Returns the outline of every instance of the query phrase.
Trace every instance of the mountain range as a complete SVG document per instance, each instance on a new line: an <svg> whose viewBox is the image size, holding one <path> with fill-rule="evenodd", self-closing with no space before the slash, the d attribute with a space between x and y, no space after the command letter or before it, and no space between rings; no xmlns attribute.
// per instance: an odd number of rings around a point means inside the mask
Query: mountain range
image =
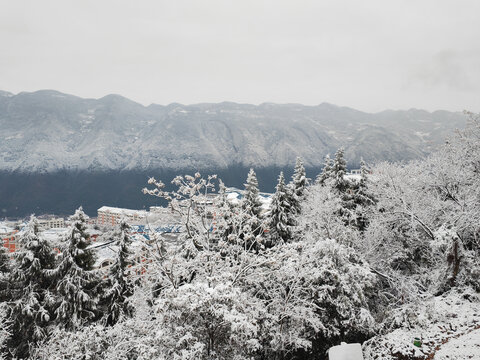
<svg viewBox="0 0 480 360"><path fill-rule="evenodd" d="M0 91L0 171L31 173L49 173L61 170L97 171L167 169L173 170L190 169L218 169L232 166L251 167L284 167L293 165L297 156L302 157L307 167L320 167L326 154L332 154L343 145L349 163L355 167L362 156L368 162L409 160L425 156L440 145L455 128L463 128L466 119L462 113L443 111L430 112L414 109L403 111L388 110L376 113L368 113L324 103L316 106L264 103L259 105L241 104L229 102L186 105L175 103L164 106L155 104L145 106L118 95L109 95L99 99L86 99L51 90L15 94Z"/></svg>

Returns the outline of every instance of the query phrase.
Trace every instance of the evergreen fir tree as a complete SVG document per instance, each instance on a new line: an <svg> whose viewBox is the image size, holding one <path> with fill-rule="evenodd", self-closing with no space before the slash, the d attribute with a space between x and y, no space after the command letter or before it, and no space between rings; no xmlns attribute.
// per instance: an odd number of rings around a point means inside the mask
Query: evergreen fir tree
<svg viewBox="0 0 480 360"><path fill-rule="evenodd" d="M261 219L261 203L259 199L258 181L255 173L253 169L250 169L245 186L245 192L242 204L243 211L241 224L242 228L240 231L240 237L244 242L244 247L251 249L256 249L258 246L259 239L263 234L263 229Z"/></svg>
<svg viewBox="0 0 480 360"><path fill-rule="evenodd" d="M367 185L369 170L364 160L361 158L361 177L355 190L354 195L354 200L356 205L363 205L365 206L373 204L375 202L374 197L368 190L368 185Z"/></svg>
<svg viewBox="0 0 480 360"><path fill-rule="evenodd" d="M130 249L132 241L129 231L129 225L122 219L112 237L116 240L116 244L118 248L118 252L114 264L109 268L108 287L105 296L107 305L106 324L113 325L125 316L131 316L133 313L133 307L129 300L130 296L132 296L134 291L134 284L132 279L127 275L128 267L132 265L132 253Z"/></svg>
<svg viewBox="0 0 480 360"><path fill-rule="evenodd" d="M305 190L307 185L307 181L305 168L302 161L300 157L296 157L296 163L293 176L292 178L294 187L295 193L298 198L302 198L304 195Z"/></svg>
<svg viewBox="0 0 480 360"><path fill-rule="evenodd" d="M355 185L345 178L347 170L347 163L344 157L344 148L339 148L335 154L335 160L334 158L330 174L331 181L329 183L334 193L336 193L341 201L340 207L335 212L339 218L341 218L345 225L355 225L355 208L354 195Z"/></svg>
<svg viewBox="0 0 480 360"><path fill-rule="evenodd" d="M8 292L9 276L11 268L11 262L9 253L7 248L3 245L3 241L4 240L0 239L0 302L6 301L8 298Z"/></svg>
<svg viewBox="0 0 480 360"><path fill-rule="evenodd" d="M247 178L247 182L245 185L245 193L243 201L243 208L251 215L259 217L261 212L261 205L259 197L258 181L256 175L252 167L248 174Z"/></svg>
<svg viewBox="0 0 480 360"><path fill-rule="evenodd" d="M4 240L0 239L0 276L2 276L2 274L6 274L10 272L10 257L8 251L8 249L3 245L3 241Z"/></svg>
<svg viewBox="0 0 480 360"><path fill-rule="evenodd" d="M307 184L306 172L302 160L297 156L293 177L292 175L292 182L291 197L290 202L292 207L292 211L298 214L301 212L301 203L304 198L304 195Z"/></svg>
<svg viewBox="0 0 480 360"><path fill-rule="evenodd" d="M365 230L369 222L367 214L367 207L375 203L375 199L372 193L368 190L368 186L367 179L369 173L369 169L363 159L361 161L361 177L358 183L355 188L353 196L353 206L356 207L356 215L355 226L361 231Z"/></svg>
<svg viewBox="0 0 480 360"><path fill-rule="evenodd" d="M333 164L333 162L328 153L325 157L324 162L324 166L321 173L317 176L316 180L316 184L324 185L327 179L329 179L331 175Z"/></svg>
<svg viewBox="0 0 480 360"><path fill-rule="evenodd" d="M90 242L90 238L86 231L86 224L88 217L80 207L70 219L72 223L65 239L61 262L53 272L53 274L58 281L56 291L60 302L55 312L57 317L57 321L67 329L76 329L85 322L95 318L97 305L100 281L97 273L93 269L95 258L92 250L88 249Z"/></svg>
<svg viewBox="0 0 480 360"><path fill-rule="evenodd" d="M334 181L333 186L336 189L341 193L346 193L349 188L349 182L345 179L345 175L347 171L347 163L344 157L344 151L343 147L338 149L335 155L335 157L331 171L331 175Z"/></svg>
<svg viewBox="0 0 480 360"><path fill-rule="evenodd" d="M19 250L15 255L13 268L10 281L13 288L12 299L9 315L11 337L8 342L8 347L15 357L22 358L28 357L29 348L47 337L47 326L52 318L50 313L54 303L52 295L48 289L51 287L52 281L50 274L55 265L56 256L54 251L48 242L38 235L38 221L32 216L19 240Z"/></svg>
<svg viewBox="0 0 480 360"><path fill-rule="evenodd" d="M273 196L269 216L269 227L270 229L269 236L272 246L280 241L288 242L292 240L292 228L295 224L295 220L292 213L294 210L289 201L291 198L288 187L285 184L283 172L281 172L279 176L278 183L276 187L276 191Z"/></svg>
<svg viewBox="0 0 480 360"><path fill-rule="evenodd" d="M219 241L222 240L226 242L230 242L230 235L238 233L239 227L241 223L240 216L236 213L239 213L239 210L236 205L228 201L227 197L226 188L223 181L219 180L219 197L218 195L216 206L218 210L216 216L220 217L216 223L216 230L213 235L217 237L216 240L217 245Z"/></svg>

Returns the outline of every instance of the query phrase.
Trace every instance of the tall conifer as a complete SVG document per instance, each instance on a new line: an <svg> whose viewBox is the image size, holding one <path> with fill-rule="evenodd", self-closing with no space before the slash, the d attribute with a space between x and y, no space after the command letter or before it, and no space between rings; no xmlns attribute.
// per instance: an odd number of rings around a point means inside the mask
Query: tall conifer
<svg viewBox="0 0 480 360"><path fill-rule="evenodd" d="M333 186L341 193L345 193L348 189L349 185L345 177L347 170L347 163L344 157L344 151L343 147L340 147L335 154L335 158L333 162L332 170L331 171L334 182Z"/></svg>
<svg viewBox="0 0 480 360"><path fill-rule="evenodd" d="M290 241L292 238L292 228L295 224L295 220L293 216L293 212L294 210L290 202L291 197L288 188L285 184L283 172L281 172L279 176L278 183L276 187L276 191L272 199L269 216L269 237L273 245L281 241L286 242Z"/></svg>
<svg viewBox="0 0 480 360"><path fill-rule="evenodd" d="M90 237L86 231L86 226L88 217L80 207L70 219L72 223L64 240L64 244L61 262L53 272L58 282L56 290L59 301L56 311L57 321L67 329L75 329L96 317L97 304L100 288L100 280L97 272L93 270L95 259L93 251L88 248L91 244Z"/></svg>
<svg viewBox="0 0 480 360"><path fill-rule="evenodd" d="M123 220L121 220L112 236L118 249L115 261L109 269L108 286L105 296L107 305L106 324L113 325L124 316L131 316L133 312L133 307L129 300L130 296L132 296L134 291L134 283L132 279L128 274L128 269L132 264L132 253L131 249L132 239L129 233L130 226Z"/></svg>
<svg viewBox="0 0 480 360"><path fill-rule="evenodd" d="M324 159L324 166L321 173L317 176L316 180L316 184L324 185L326 181L326 180L330 178L332 172L333 160L331 159L329 154L327 154Z"/></svg>
<svg viewBox="0 0 480 360"><path fill-rule="evenodd" d="M253 249L257 248L258 242L263 234L263 228L261 220L261 203L259 197L258 181L255 173L253 169L250 169L245 186L245 192L244 197L242 200L243 217L242 224L242 228L239 235L244 242L245 247Z"/></svg>
<svg viewBox="0 0 480 360"><path fill-rule="evenodd" d="M307 184L306 172L302 161L300 157L297 157L293 177L292 175L291 195L290 204L293 209L290 210L298 214L301 212L301 204L303 199L305 195L305 191Z"/></svg>
<svg viewBox="0 0 480 360"><path fill-rule="evenodd" d="M261 204L259 199L259 195L258 182L255 171L251 168L249 172L247 177L247 181L245 185L245 192L243 202L243 208L251 215L259 217L261 210Z"/></svg>
<svg viewBox="0 0 480 360"><path fill-rule="evenodd" d="M9 317L11 337L8 342L8 346L18 359L28 357L30 347L46 338L47 334L47 326L52 318L51 313L54 302L49 289L52 285L52 279L50 274L55 265L55 253L49 243L38 234L38 220L32 216L19 239L19 250L15 254L13 267L10 282L12 288Z"/></svg>

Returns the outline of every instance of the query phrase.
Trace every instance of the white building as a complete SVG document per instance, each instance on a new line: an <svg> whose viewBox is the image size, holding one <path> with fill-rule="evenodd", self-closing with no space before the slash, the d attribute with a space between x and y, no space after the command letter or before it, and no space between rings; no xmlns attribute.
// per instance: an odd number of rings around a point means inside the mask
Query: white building
<svg viewBox="0 0 480 360"><path fill-rule="evenodd" d="M135 210L120 208L104 206L97 210L98 215L97 220L97 224L100 225L114 226L119 222L121 218L125 218L129 223L141 223L145 222L147 218L148 212L144 210Z"/></svg>
<svg viewBox="0 0 480 360"><path fill-rule="evenodd" d="M65 222L63 218L59 218L51 217L53 218L45 219L38 219L39 226L39 230L43 231L44 230L60 228L64 228L65 226Z"/></svg>

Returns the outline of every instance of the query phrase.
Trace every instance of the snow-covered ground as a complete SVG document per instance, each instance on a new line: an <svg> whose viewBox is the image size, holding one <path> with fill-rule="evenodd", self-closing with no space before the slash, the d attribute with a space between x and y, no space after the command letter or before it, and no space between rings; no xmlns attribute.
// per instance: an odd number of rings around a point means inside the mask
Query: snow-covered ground
<svg viewBox="0 0 480 360"><path fill-rule="evenodd" d="M480 359L480 328L477 329L453 339L442 345L440 349L435 353L434 359L438 360L457 359Z"/></svg>
<svg viewBox="0 0 480 360"><path fill-rule="evenodd" d="M377 336L363 344L365 360L382 359L382 360L399 359L425 360L434 359L454 359L458 360L469 359L480 359L480 301L479 296L471 291L463 293L452 292L446 295L428 299L422 304L411 305L406 309L398 313L397 323L403 323L405 325L385 335ZM419 348L412 343L416 337L421 338L422 344Z"/></svg>

